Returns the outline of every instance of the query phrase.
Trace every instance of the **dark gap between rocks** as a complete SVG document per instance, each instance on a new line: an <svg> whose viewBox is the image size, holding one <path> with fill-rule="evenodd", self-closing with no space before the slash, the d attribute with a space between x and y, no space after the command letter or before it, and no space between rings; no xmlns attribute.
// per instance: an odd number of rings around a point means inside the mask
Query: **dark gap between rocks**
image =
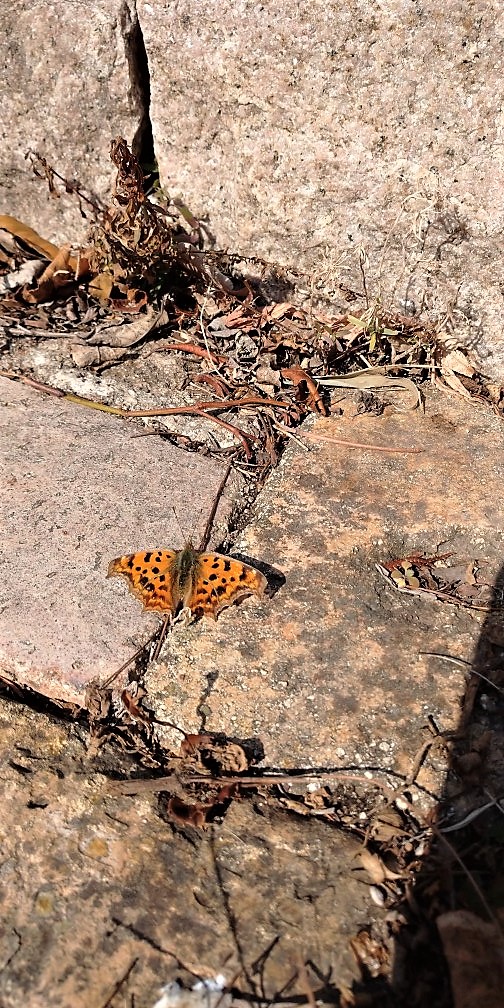
<svg viewBox="0 0 504 1008"><path fill-rule="evenodd" d="M140 123L132 140L132 151L144 169L148 172L149 176L155 171L156 162L153 137L152 125L150 117L150 102L151 94L149 65L142 31L138 16L135 0L130 3L126 0L122 7L120 14L120 23L128 65L130 81L130 97L133 107L138 110Z"/></svg>

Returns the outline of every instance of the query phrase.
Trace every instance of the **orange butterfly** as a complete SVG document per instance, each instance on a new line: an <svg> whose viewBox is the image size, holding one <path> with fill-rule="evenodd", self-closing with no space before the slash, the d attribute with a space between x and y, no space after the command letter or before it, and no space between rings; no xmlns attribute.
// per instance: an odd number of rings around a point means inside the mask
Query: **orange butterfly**
<svg viewBox="0 0 504 1008"><path fill-rule="evenodd" d="M126 577L130 590L141 602L145 610L174 614L181 608L188 608L196 617L205 616L215 619L221 610L248 595L255 594L261 597L267 585L266 577L253 567L234 558L217 553L209 553L196 550L189 541L182 550L156 549L124 556L111 560L107 576L122 575Z"/></svg>

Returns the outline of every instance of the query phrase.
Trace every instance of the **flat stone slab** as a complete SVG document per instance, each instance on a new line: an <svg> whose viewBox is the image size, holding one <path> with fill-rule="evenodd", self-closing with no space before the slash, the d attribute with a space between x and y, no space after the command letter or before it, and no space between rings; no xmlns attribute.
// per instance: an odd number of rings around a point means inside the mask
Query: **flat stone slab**
<svg viewBox="0 0 504 1008"><path fill-rule="evenodd" d="M156 627L156 617L143 614L140 606L116 580L105 580L109 561L114 557L151 546L182 547L185 534L199 541L223 474L222 466L198 455L184 453L155 437L132 437L136 429L128 422L48 396L0 377L0 449L3 471L0 492L0 522L3 531L0 549L0 667L20 681L56 698L82 700L83 688L91 678L111 675Z"/></svg>
<svg viewBox="0 0 504 1008"><path fill-rule="evenodd" d="M359 933L386 936L386 908L371 900L368 875L359 875L361 841L375 822L373 810L390 796L390 769L407 774L422 743L427 716L432 713L441 731L457 726L465 681L459 668L421 652L434 651L472 660L485 636L486 615L395 591L377 572L373 564L415 552L456 551L459 558L478 559L492 581L503 555L499 516L503 427L486 409L438 395L428 396L426 413L314 420L300 433L312 450L293 445L258 498L255 518L240 541L243 552L282 571L286 581L274 595L223 612L215 625L204 621L175 629L165 645L161 661L147 670L148 705L160 719L175 721L188 732L204 729L263 741L266 765L348 768L351 774L330 777L335 807L345 815L346 795L356 786L359 813L337 825L325 816L305 815L288 799L304 786L284 787L275 798L261 790L233 802L224 817L201 832L164 820L163 798L140 792L131 798L114 790L114 779L144 773L122 749L104 746L92 761L86 753L87 731L4 700L0 713L0 769L5 790L0 841L3 854L3 933L0 939L0 999L5 1008L17 1008L20 998L34 1008L129 1002L151 1008L165 983L224 974L226 984L270 1000L297 1003L306 998L303 968L315 998L337 1000L335 988L351 991L361 975L349 942ZM113 484L139 510L123 459L129 458L119 424L91 442L111 444L113 466L124 475ZM133 638L145 631L145 616L118 582L111 609L115 615L132 606L126 624ZM50 457L42 435L53 428L38 421L39 396L26 400L35 423L28 471L37 473L36 460ZM80 456L95 415L72 411L72 457ZM388 454L335 444L334 438L386 447L423 448L422 455ZM419 780L440 790L447 762L428 759ZM177 752L181 736L157 722L154 729ZM108 497L113 537L124 516ZM157 465L165 473L163 444ZM92 513L94 544L99 520ZM425 806L416 804L419 824Z"/></svg>
<svg viewBox="0 0 504 1008"><path fill-rule="evenodd" d="M215 626L202 623L172 634L162 655L167 663L151 670L147 685L160 719L174 720L187 731L199 731L200 723L194 697L205 697L205 729L262 738L268 764L296 766L373 765L408 774L424 739L428 716L432 714L441 731L456 728L466 681L462 668L426 653L439 652L471 662L485 621L485 613L441 602L433 597L401 594L378 573L375 565L413 554L453 553L455 565L478 560L485 573L483 580L495 583L502 560L501 494L504 435L503 423L486 408L438 394L427 395L426 410L378 417L369 415L315 420L304 429L309 452L296 445L288 450L256 502L256 517L239 543L243 553L274 566L285 574L285 584L272 599L248 600L246 623L240 610L228 610ZM380 452L379 448L422 449L420 454ZM370 450L335 443L335 439L378 446ZM435 779L423 776L424 783L434 786ZM173 744L177 736L164 729Z"/></svg>
<svg viewBox="0 0 504 1008"><path fill-rule="evenodd" d="M133 1004L153 1008L164 985L178 979L191 988L196 979L224 974L226 984L249 991L251 985L271 1000L283 988L296 1004L302 987L297 972L301 958L314 964L313 987L325 986L328 977L349 987L360 973L348 942L367 915L368 889L354 872L359 842L315 818L296 817L263 804L260 816L249 801L233 803L222 826L185 836L163 821L153 795L133 798L114 795L106 772L89 761L75 728L4 700L0 710L0 770L4 787L0 841L2 849L2 928L0 932L0 1000L3 1008L45 1008L49 1003L55 1008ZM115 750L115 772L127 771Z"/></svg>

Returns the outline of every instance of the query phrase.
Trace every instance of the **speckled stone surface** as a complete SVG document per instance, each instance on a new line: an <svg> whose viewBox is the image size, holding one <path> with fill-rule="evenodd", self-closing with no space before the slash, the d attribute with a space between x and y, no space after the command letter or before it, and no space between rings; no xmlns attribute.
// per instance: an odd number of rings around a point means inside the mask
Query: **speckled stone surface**
<svg viewBox="0 0 504 1008"><path fill-rule="evenodd" d="M441 732L457 727L465 680L462 670L419 652L436 651L471 661L483 641L487 617L435 601L397 593L376 573L374 562L417 551L455 550L461 560L479 559L491 582L503 560L499 493L504 432L500 421L485 409L437 394L427 395L426 412L312 420L300 434L312 449L290 448L259 497L254 519L239 541L242 552L281 571L286 579L272 599L249 599L222 614L217 622L178 627L166 643L160 661L147 671L148 706L160 720L176 721L185 731L211 730L261 742L266 766L288 769L310 766L343 770L342 777L332 776L338 808L344 801L345 770L363 795L369 785L371 806L383 804L394 785L388 769L407 775L426 737L424 729L430 713ZM20 994L33 1007L117 1003L133 998L140 1008L152 1008L163 983L224 972L227 984L257 985L269 1000L286 988L298 1000L305 997L296 964L308 961L313 987L329 976L337 989L350 989L360 974L349 941L362 929L379 929L386 910L371 901L368 877L358 875L360 842L326 818L294 813L287 790L234 800L225 817L202 834L163 820L163 801L147 793L130 798L114 792L113 780L140 771L122 749L103 747L92 760L87 752L88 730L2 699L0 713L0 767L4 788L1 834L3 897L0 943L0 998L7 1008L18 1008ZM10 487L18 496L18 519L23 516L27 474L37 475L37 459L49 460L48 432L54 429L74 460L87 450L79 485L89 504L89 432L93 432L94 415L84 433L82 413L69 415L62 433L62 402L50 402L38 419L29 391L19 388L13 397L2 387L2 397L19 419L8 449L24 445L24 478ZM111 493L107 522L87 506L94 535L120 523L128 477L115 422L100 427L94 462L112 439L114 466L122 471L123 498ZM432 791L411 807L421 823L442 790L446 759L428 757L417 780ZM391 448L423 448L422 455L386 454L334 444L333 437ZM81 541L77 555L61 556L59 565L66 578L68 564L86 566L87 546ZM48 570L47 559L58 554L49 535L44 566L22 553L33 566L33 584ZM80 515L77 496L59 493L59 513L73 515ZM157 722L155 732L178 751L180 734ZM128 632L138 635L145 623L133 598ZM101 609L89 624L96 644L104 625ZM31 446L20 418L23 410L32 417ZM127 596L109 603L118 621ZM62 613L71 613L75 599L65 598ZM359 822L366 829L371 819L362 811ZM102 573L91 591L101 593Z"/></svg>
<svg viewBox="0 0 504 1008"><path fill-rule="evenodd" d="M358 841L316 819L291 816L263 803L235 802L229 811L224 825L184 836L161 818L156 796L114 796L110 776L120 771L120 754L99 769L85 754L85 738L65 724L2 700L0 707L0 766L3 794L0 840L2 851L2 926L0 930L0 997L3 1008L19 1008L20 1003L41 1008L50 1003L56 1008L135 1004L139 1008L153 1008L162 986L177 979L190 988L199 979L223 975L226 983L246 990L255 983L269 999L286 987L298 1001L302 988L295 971L300 952L321 974L349 988L359 973L349 941L369 912L369 892L354 872ZM315 971L314 987L322 982Z"/></svg>
<svg viewBox="0 0 504 1008"><path fill-rule="evenodd" d="M455 552L458 564L478 559L489 582L495 581L504 556L500 489L504 430L500 420L485 409L437 394L427 395L426 411L371 417L317 419L308 426L309 453L296 445L289 449L256 502L256 516L239 545L247 555L272 565L285 575L285 583L272 599L246 601L240 609L223 613L216 626L201 623L173 634L163 653L165 663L152 670L149 686L161 718L174 719L189 732L198 728L195 699L204 696L208 714L206 728L246 737L257 734L263 741L267 763L282 765L374 764L408 773L423 738L428 715L432 715L443 731L457 727L466 681L462 669L421 652L442 652L471 662L484 624L484 615L428 598L398 594L377 571L374 564L415 553ZM422 454L385 454L331 443L331 437L385 447L422 448Z"/></svg>
<svg viewBox="0 0 504 1008"><path fill-rule="evenodd" d="M180 191L195 214L205 216L220 246L314 272L314 287L345 304L339 284L363 291L359 260L363 261L369 296L448 321L458 337L477 349L482 365L498 380L504 373L501 288L504 277L499 245L503 222L504 146L501 101L503 11L500 3L475 0L459 7L389 0L375 4L284 0L280 3L224 0L217 13L214 0L152 3L139 0L138 11L149 59L151 79L151 114L162 183L172 195Z"/></svg>
<svg viewBox="0 0 504 1008"><path fill-rule="evenodd" d="M155 616L143 614L140 605L117 580L105 580L109 561L117 556L151 546L181 547L184 533L199 541L224 471L217 463L176 449L155 437L131 437L137 430L130 423L44 395L0 377L0 449L3 464L0 497L2 540L0 547L0 667L49 696L82 700L84 686L91 678L109 676L159 625Z"/></svg>
<svg viewBox="0 0 504 1008"><path fill-rule="evenodd" d="M3 97L0 113L0 174L1 212L16 216L51 240L74 242L80 240L92 219L92 208L65 194L60 181L54 181L61 198L50 195L46 178L35 176L25 156L30 148L42 155L57 172L75 183L95 202L108 197L115 173L109 157L111 139L119 133L131 141L140 139L145 115L138 65L138 24L133 0L92 0L84 5L78 0L67 0L63 5L47 0L14 0L0 9L0 57L3 70Z"/></svg>

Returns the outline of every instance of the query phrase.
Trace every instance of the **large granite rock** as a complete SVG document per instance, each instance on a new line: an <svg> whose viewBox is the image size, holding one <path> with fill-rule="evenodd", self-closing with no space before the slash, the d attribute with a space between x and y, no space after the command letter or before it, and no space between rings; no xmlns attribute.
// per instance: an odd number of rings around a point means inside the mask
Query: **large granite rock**
<svg viewBox="0 0 504 1008"><path fill-rule="evenodd" d="M114 174L109 155L111 137L120 132L140 151L149 130L145 92L145 57L133 0L93 0L85 4L77 0L59 4L51 0L15 0L0 9L0 55L4 73L0 126L2 141L0 148L0 211L21 218L52 240L77 241L85 231L88 222L81 217L76 200L69 197L49 198L47 181L35 177L25 155L29 149L37 151L61 174L80 185L93 198L108 198Z"/></svg>
<svg viewBox="0 0 504 1008"><path fill-rule="evenodd" d="M19 0L0 15L6 53L8 88L4 107L2 170L6 210L53 235L73 238L80 218L66 216L59 203L46 201L44 182L32 182L23 153L31 146L99 194L106 192L111 177L108 150L111 136L121 132L146 156L149 108L162 183L172 196L182 194L194 213L206 219L218 245L314 272L313 290L345 307L344 286L363 292L363 271L370 302L380 298L401 310L421 312L439 322L475 351L482 369L496 380L504 373L504 342L501 325L503 272L498 248L502 229L503 119L500 98L502 15L497 5L474 2L446 10L429 0L420 6L387 0L378 7L309 0L301 6L291 0L262 4L223 0L218 9L206 0L144 2L97 0L92 4L39 2L34 5Z"/></svg>
<svg viewBox="0 0 504 1008"><path fill-rule="evenodd" d="M206 214L219 245L314 271L323 292L340 294L339 283L363 289L358 260L364 256L368 295L441 320L446 314L458 337L474 347L485 370L497 378L504 373L504 343L501 323L503 270L499 252L504 174L503 121L499 89L502 35L497 5L476 3L444 9L434 2L412 5L393 0L374 6L309 0L301 6L293 0L262 4L222 0L217 18L214 3L186 0L182 3L138 3L139 14L149 59L152 90L151 114L162 181L173 193L180 189L195 214Z"/></svg>
<svg viewBox="0 0 504 1008"><path fill-rule="evenodd" d="M134 598L105 577L112 557L151 544L182 545L181 521L198 544L222 477L223 467L210 459L182 452L156 438L132 437L136 430L120 420L41 394L0 377L0 450L4 476L0 493L0 522L3 532L0 548L0 673L53 697L82 703L86 684L96 675L103 679L121 665L157 627L157 616L144 614ZM219 521L228 514L228 502L219 510Z"/></svg>

